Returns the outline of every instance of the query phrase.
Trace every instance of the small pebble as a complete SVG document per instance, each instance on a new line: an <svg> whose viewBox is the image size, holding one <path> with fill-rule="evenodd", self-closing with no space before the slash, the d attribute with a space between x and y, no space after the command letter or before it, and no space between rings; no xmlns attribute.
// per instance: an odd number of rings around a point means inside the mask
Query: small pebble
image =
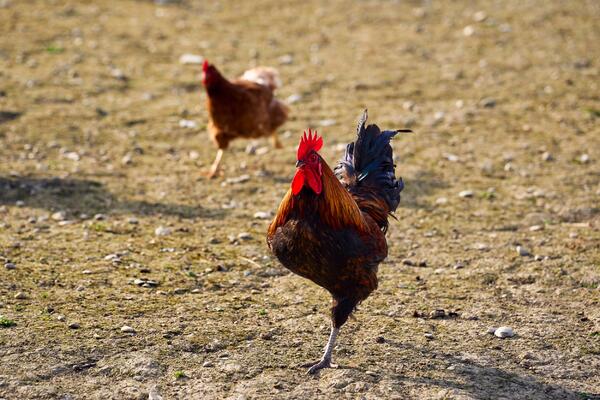
<svg viewBox="0 0 600 400"><path fill-rule="evenodd" d="M494 108L496 105L496 100L492 98L485 98L480 101L480 105L485 108Z"/></svg>
<svg viewBox="0 0 600 400"><path fill-rule="evenodd" d="M473 246L474 249L482 251L487 251L490 249L489 245L488 245L484 243L475 243Z"/></svg>
<svg viewBox="0 0 600 400"><path fill-rule="evenodd" d="M433 118L433 122L434 124L438 124L442 122L444 120L445 116L445 112L443 111L437 111L436 113L435 111Z"/></svg>
<svg viewBox="0 0 600 400"><path fill-rule="evenodd" d="M532 225L534 226L530 226L529 231L535 232L533 231L540 231L544 229L544 226L542 225Z"/></svg>
<svg viewBox="0 0 600 400"><path fill-rule="evenodd" d="M269 212L261 211L254 213L254 218L257 219L270 219L271 217L271 213Z"/></svg>
<svg viewBox="0 0 600 400"><path fill-rule="evenodd" d="M589 162L590 160L590 158L588 154L582 154L578 159L579 162L583 164L585 164Z"/></svg>
<svg viewBox="0 0 600 400"><path fill-rule="evenodd" d="M235 184L242 183L246 182L250 180L250 176L248 174L244 174L237 177L235 177L227 178L225 182L223 183L228 184Z"/></svg>
<svg viewBox="0 0 600 400"><path fill-rule="evenodd" d="M252 235L250 233L246 232L241 232L243 233L238 234L237 238L243 240L248 240L252 239Z"/></svg>
<svg viewBox="0 0 600 400"><path fill-rule="evenodd" d="M302 99L302 95L298 94L293 94L289 96L288 96L286 100L287 103L289 104L293 104L298 102Z"/></svg>
<svg viewBox="0 0 600 400"><path fill-rule="evenodd" d="M255 144L251 143L250 143L246 146L245 151L246 153L250 155L252 155L256 154L256 148L257 148Z"/></svg>
<svg viewBox="0 0 600 400"><path fill-rule="evenodd" d="M26 294L23 292L18 292L14 297L15 299L20 300L24 300L28 298Z"/></svg>
<svg viewBox="0 0 600 400"><path fill-rule="evenodd" d="M431 340L435 339L434 338L434 335L431 333L425 333L424 335L426 339Z"/></svg>
<svg viewBox="0 0 600 400"><path fill-rule="evenodd" d="M376 343L381 344L385 343L385 338L382 336L378 336L375 340Z"/></svg>
<svg viewBox="0 0 600 400"><path fill-rule="evenodd" d="M68 328L71 329L78 329L80 328L80 324L78 323L72 323L68 325Z"/></svg>
<svg viewBox="0 0 600 400"><path fill-rule="evenodd" d="M95 214L93 218L95 219L93 220L99 221L106 220L106 215L99 213L100 214Z"/></svg>
<svg viewBox="0 0 600 400"><path fill-rule="evenodd" d="M496 327L492 327L488 328L486 332L487 334L491 334L491 335L495 334L495 333L497 329Z"/></svg>
<svg viewBox="0 0 600 400"><path fill-rule="evenodd" d="M214 365L213 363L209 361L206 361L201 365L206 368L213 367Z"/></svg>
<svg viewBox="0 0 600 400"><path fill-rule="evenodd" d="M574 239L578 237L578 234L575 232L570 232L569 234L569 238Z"/></svg>
<svg viewBox="0 0 600 400"><path fill-rule="evenodd" d="M181 55L179 59L179 63L185 65L198 65L203 63L204 62L204 58L202 56L188 53L186 53Z"/></svg>
<svg viewBox="0 0 600 400"><path fill-rule="evenodd" d="M458 262L452 267L456 270L461 269L465 267L465 264L462 262Z"/></svg>
<svg viewBox="0 0 600 400"><path fill-rule="evenodd" d="M468 37L472 36L475 32L475 30L473 26L472 25L468 25L464 27L463 31L463 35Z"/></svg>
<svg viewBox="0 0 600 400"><path fill-rule="evenodd" d="M517 253L521 256L526 257L531 256L531 253L525 248L521 246L517 246L516 249Z"/></svg>
<svg viewBox="0 0 600 400"><path fill-rule="evenodd" d="M11 262L8 262L4 264L4 267L8 270L12 270L16 269L16 265L15 264Z"/></svg>
<svg viewBox="0 0 600 400"><path fill-rule="evenodd" d="M445 317L446 315L445 310L441 309L437 309L433 311L432 311L430 315L430 318L433 319L440 319Z"/></svg>
<svg viewBox="0 0 600 400"><path fill-rule="evenodd" d="M501 338L505 338L512 337L514 336L514 332L512 328L503 326L496 329L494 333L495 336Z"/></svg>
<svg viewBox="0 0 600 400"><path fill-rule="evenodd" d="M122 157L121 162L124 165L131 165L133 162L133 156L131 153L127 153Z"/></svg>
<svg viewBox="0 0 600 400"><path fill-rule="evenodd" d="M534 258L535 261L543 261L544 259L544 257L540 255L535 255Z"/></svg>
<svg viewBox="0 0 600 400"><path fill-rule="evenodd" d="M66 317L63 315L57 315L57 320L62 322L66 320Z"/></svg>
<svg viewBox="0 0 600 400"><path fill-rule="evenodd" d="M135 279L133 282L135 285L149 288L150 287L154 287L158 286L158 282L153 280L145 279Z"/></svg>
<svg viewBox="0 0 600 400"><path fill-rule="evenodd" d="M167 236L171 234L172 233L172 229L167 227L161 226L160 226L155 229L155 235L158 236Z"/></svg>
<svg viewBox="0 0 600 400"><path fill-rule="evenodd" d="M66 220L66 213L63 211L58 211L60 212L56 212L51 215L51 218L56 221L62 221Z"/></svg>
<svg viewBox="0 0 600 400"><path fill-rule="evenodd" d="M473 16L473 20L477 22L482 22L487 18L487 14L483 11L476 11Z"/></svg>
<svg viewBox="0 0 600 400"><path fill-rule="evenodd" d="M179 122L179 127L184 128L193 129L197 128L197 124L195 121L191 120L181 119Z"/></svg>
<svg viewBox="0 0 600 400"><path fill-rule="evenodd" d="M293 63L293 56L289 54L285 54L287 55L280 56L278 60L280 64L284 65L288 65Z"/></svg>
<svg viewBox="0 0 600 400"><path fill-rule="evenodd" d="M448 199L445 197L440 197L435 200L435 204L439 205L443 205L448 203Z"/></svg>
<svg viewBox="0 0 600 400"><path fill-rule="evenodd" d="M470 190L465 190L458 193L459 197L464 198L470 198L474 196L474 192Z"/></svg>
<svg viewBox="0 0 600 400"><path fill-rule="evenodd" d="M554 159L554 158L551 153L550 153L546 151L546 152L543 153L541 157L543 161L547 161L547 162L555 160Z"/></svg>
<svg viewBox="0 0 600 400"><path fill-rule="evenodd" d="M138 219L134 217L129 217L127 221L129 224L136 225L139 223Z"/></svg>
<svg viewBox="0 0 600 400"><path fill-rule="evenodd" d="M322 127L328 127L333 126L337 124L337 121L333 119L327 119L319 121L319 125Z"/></svg>
<svg viewBox="0 0 600 400"><path fill-rule="evenodd" d="M460 159L457 155L448 153L443 155L444 158L451 162L456 162L460 161Z"/></svg>
<svg viewBox="0 0 600 400"><path fill-rule="evenodd" d="M125 325L121 327L121 332L126 333L136 333L135 329L129 326Z"/></svg>

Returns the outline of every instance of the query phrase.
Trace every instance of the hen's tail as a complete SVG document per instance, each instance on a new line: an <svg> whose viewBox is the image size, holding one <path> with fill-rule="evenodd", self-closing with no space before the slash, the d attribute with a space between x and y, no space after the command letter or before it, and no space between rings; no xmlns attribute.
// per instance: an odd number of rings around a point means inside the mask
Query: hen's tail
<svg viewBox="0 0 600 400"><path fill-rule="evenodd" d="M279 73L275 68L269 67L256 67L251 69L244 72L240 79L254 82L268 87L274 90L281 87L281 82L280 78Z"/></svg>
<svg viewBox="0 0 600 400"><path fill-rule="evenodd" d="M366 109L358 124L356 141L347 145L345 155L335 168L335 174L341 182L352 194L361 209L372 215L382 229L387 229L387 214L396 210L400 201L400 193L404 186L402 179L396 179L392 148L389 141L399 132L411 132L409 130L381 131L377 125L365 125L368 117ZM387 210L382 210L383 206Z"/></svg>

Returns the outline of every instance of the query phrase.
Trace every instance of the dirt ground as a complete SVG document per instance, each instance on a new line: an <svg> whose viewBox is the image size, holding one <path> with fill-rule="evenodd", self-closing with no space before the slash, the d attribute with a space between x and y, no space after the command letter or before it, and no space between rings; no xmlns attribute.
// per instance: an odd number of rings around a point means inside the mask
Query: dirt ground
<svg viewBox="0 0 600 400"><path fill-rule="evenodd" d="M58 1L0 0L0 316L0 399L146 399L281 399L343 398L354 399L599 399L600 393L600 3L596 1L299 1L197 2L187 1ZM328 335L330 299L324 290L286 271L268 254L264 231L294 173L295 149L303 128L317 128L326 141L322 154L333 166L355 133L356 122L363 108L369 107L370 120L385 128L412 128L416 133L395 139L393 146L406 189L388 235L389 257L380 267L380 286L343 329L333 358L340 366L309 378L303 363L318 360ZM224 176L212 181L202 178L216 152L206 133L207 119L199 65L179 62L186 52L209 58L230 78L257 64L277 66L285 83L277 94L291 103L292 117L281 131L283 150L271 149L268 140L236 141L224 157ZM501 340L487 331L498 326L511 326L516 336Z"/></svg>

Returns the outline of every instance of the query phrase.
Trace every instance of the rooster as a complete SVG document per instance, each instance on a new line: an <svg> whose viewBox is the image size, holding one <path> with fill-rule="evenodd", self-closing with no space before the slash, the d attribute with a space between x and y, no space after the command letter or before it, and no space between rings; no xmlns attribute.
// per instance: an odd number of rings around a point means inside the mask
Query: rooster
<svg viewBox="0 0 600 400"><path fill-rule="evenodd" d="M207 93L207 106L209 117L208 130L212 139L218 147L218 152L208 174L210 178L214 177L217 173L224 151L228 146L230 141L238 137L251 138L271 136L273 144L277 148L281 147L276 131L288 118L288 107L282 102L274 97L274 90L280 86L279 74L274 68L260 67L246 71L239 79L232 81L227 80L215 67L205 60L203 64L203 74L202 81Z"/></svg>
<svg viewBox="0 0 600 400"><path fill-rule="evenodd" d="M398 206L403 185L402 179L396 179L390 140L399 132L411 132L407 130L382 131L375 125L366 125L367 115L366 109L359 122L356 141L347 145L344 157L332 171L318 152L323 144L322 138L310 131L301 138L297 153L296 172L290 188L284 197L268 230L267 241L269 248L286 268L326 289L333 297L331 318L332 322L331 332L321 360L309 368L308 373L313 374L323 368L331 367L332 352L340 329L358 304L367 298L377 287L377 266L387 257L387 244L385 236L388 228L388 217Z"/></svg>

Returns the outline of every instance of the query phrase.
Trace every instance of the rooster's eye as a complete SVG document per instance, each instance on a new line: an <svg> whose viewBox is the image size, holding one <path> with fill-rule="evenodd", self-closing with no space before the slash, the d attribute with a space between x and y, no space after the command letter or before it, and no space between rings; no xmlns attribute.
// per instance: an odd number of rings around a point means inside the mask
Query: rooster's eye
<svg viewBox="0 0 600 400"><path fill-rule="evenodd" d="M318 157L317 155L313 153L310 157L310 161L314 163L318 161Z"/></svg>

